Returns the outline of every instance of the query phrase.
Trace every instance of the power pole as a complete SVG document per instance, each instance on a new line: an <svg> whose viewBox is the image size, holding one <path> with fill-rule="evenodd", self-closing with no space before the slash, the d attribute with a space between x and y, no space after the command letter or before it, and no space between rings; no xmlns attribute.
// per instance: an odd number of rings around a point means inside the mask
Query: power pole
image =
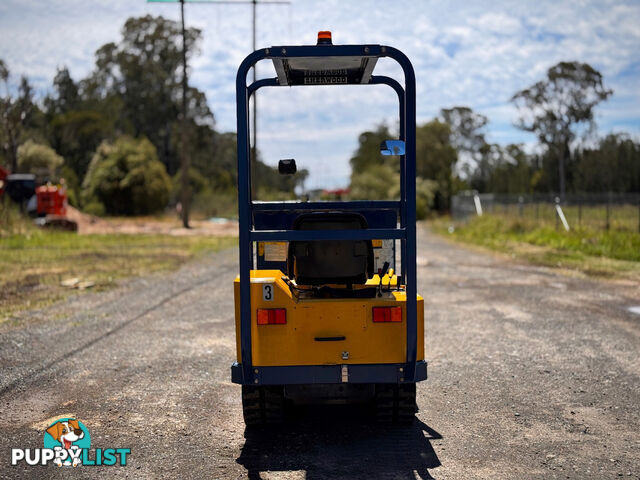
<svg viewBox="0 0 640 480"><path fill-rule="evenodd" d="M187 73L186 38L184 16L184 3L237 4L252 4L252 51L256 51L256 30L257 4L290 4L290 0L190 0L146 0L150 3L172 3L176 1L180 2L182 38L182 55L183 65L182 88L181 149L181 198L182 210L181 215L184 228L189 228L189 215L190 199L188 171L190 164L186 145L187 135ZM254 92L253 99L253 137L251 157L252 169L255 173L255 167L257 160L257 96ZM253 82L257 80L256 66L253 66Z"/></svg>
<svg viewBox="0 0 640 480"><path fill-rule="evenodd" d="M186 38L184 16L184 0L180 0L181 14L182 50L183 69L182 82L182 107L181 130L181 191L181 200L182 208L181 212L183 228L190 228L189 221L190 200L189 175L190 159L188 155L187 146L187 86L188 88L187 75Z"/></svg>
<svg viewBox="0 0 640 480"><path fill-rule="evenodd" d="M192 0L193 3L232 4L251 4L252 8L252 51L257 50L257 33L256 29L257 21L257 4L291 4L290 0L236 0ZM253 173L257 162L257 92L253 93L253 104L252 108L253 114L252 122L251 149L251 165ZM257 66L253 66L253 82L257 81ZM252 174L252 190L255 190L255 183L256 176Z"/></svg>

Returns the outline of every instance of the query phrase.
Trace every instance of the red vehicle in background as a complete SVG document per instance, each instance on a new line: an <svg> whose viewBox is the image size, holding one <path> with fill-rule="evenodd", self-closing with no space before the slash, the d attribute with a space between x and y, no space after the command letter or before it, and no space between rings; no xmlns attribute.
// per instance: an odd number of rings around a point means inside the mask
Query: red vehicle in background
<svg viewBox="0 0 640 480"><path fill-rule="evenodd" d="M65 217L67 214L67 195L65 185L55 185L47 184L36 188L37 208L37 214L39 217L49 215Z"/></svg>
<svg viewBox="0 0 640 480"><path fill-rule="evenodd" d="M76 222L67 218L67 194L65 184L62 178L59 185L53 185L50 183L40 186L35 189L37 204L36 211L38 217L35 222L41 227L46 228L52 228L71 231L78 231L78 226Z"/></svg>
<svg viewBox="0 0 640 480"><path fill-rule="evenodd" d="M6 179L9 173L8 171L1 166L0 167L0 198L3 196L6 185Z"/></svg>
<svg viewBox="0 0 640 480"><path fill-rule="evenodd" d="M0 198L4 197L4 193L14 202L20 206L22 212L37 216L35 221L38 226L45 228L55 228L74 232L78 230L77 222L68 218L68 204L67 191L64 179L60 179L60 183L56 185L49 183L36 187L36 176L32 174L11 174L4 168L0 166Z"/></svg>

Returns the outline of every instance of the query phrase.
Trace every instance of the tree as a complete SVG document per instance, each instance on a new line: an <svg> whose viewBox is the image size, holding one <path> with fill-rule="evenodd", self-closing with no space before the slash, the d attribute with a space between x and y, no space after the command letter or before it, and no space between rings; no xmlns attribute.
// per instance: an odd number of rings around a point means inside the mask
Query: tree
<svg viewBox="0 0 640 480"><path fill-rule="evenodd" d="M185 30L181 24L164 18L148 16L127 19L122 32L124 39L117 45L109 42L97 51L95 82L98 91L106 92L108 96L120 96L123 100L122 121L131 131L134 136L146 136L156 146L160 159L165 165L170 174L174 174L180 165L186 169L195 146L192 142L194 130L199 125L209 125L212 134L213 115L208 107L204 93L187 85L187 71L180 72L180 66L186 64L186 58L198 52L196 43L202 38L200 30L193 28ZM188 172L185 172L183 189L181 197L184 227L188 227L189 207L192 195L188 187ZM181 135L175 137L177 119L181 119Z"/></svg>
<svg viewBox="0 0 640 480"><path fill-rule="evenodd" d="M350 198L355 199L368 199L379 200L399 198L399 164L397 157L383 156L380 152L380 144L384 141L393 137L385 124L377 126L376 130L363 132L358 139L359 145L350 162L352 168L350 188Z"/></svg>
<svg viewBox="0 0 640 480"><path fill-rule="evenodd" d="M116 215L138 215L152 213L165 208L168 202L171 184L164 166L158 159L155 147L146 139L136 140L129 137L121 137L113 143L104 142L98 147L83 183L83 202L87 210L97 214L102 208L105 213Z"/></svg>
<svg viewBox="0 0 640 480"><path fill-rule="evenodd" d="M88 94L105 100L115 97L121 97L122 108L118 124L119 129L136 137L145 136L155 145L160 159L165 165L170 174L174 174L178 168L177 144L180 137L173 134L180 114L181 86L181 28L179 23L162 17L146 16L138 18L128 18L122 31L122 40L119 44L107 43L96 51L96 70L84 86ZM203 93L192 87L187 90L187 118L191 124L213 126L214 120ZM190 27L186 32L187 55L192 56L198 52L197 44L201 38L201 31Z"/></svg>
<svg viewBox="0 0 640 480"><path fill-rule="evenodd" d="M399 198L399 187L400 177L398 171L388 164L373 165L364 171L357 173L353 172L351 177L350 192L350 197L353 199L367 200L368 199L381 200Z"/></svg>
<svg viewBox="0 0 640 480"><path fill-rule="evenodd" d="M474 112L471 108L462 106L458 106L448 109L442 109L440 112L445 123L449 125L451 133L450 138L450 142L456 149L458 153L458 164L463 170L468 178L474 169L481 160L483 155L486 150L486 142L484 129L488 123L487 117L478 113Z"/></svg>
<svg viewBox="0 0 640 480"><path fill-rule="evenodd" d="M521 115L516 124L517 127L537 135L540 142L546 146L556 160L558 167L560 196L564 197L566 188L565 167L570 159L572 142L576 139L579 127L586 126L590 132L595 128L594 109L597 104L607 99L614 92L604 87L602 75L588 64L576 62L560 62L548 70L546 79L538 82L528 88L516 93L511 99L518 109Z"/></svg>
<svg viewBox="0 0 640 480"><path fill-rule="evenodd" d="M451 132L449 125L436 119L427 123L418 127L416 133L416 172L418 177L433 180L437 186L434 199L434 208L441 212L448 211L450 204L450 199L453 192L453 181L454 171L457 160L457 152L450 142Z"/></svg>
<svg viewBox="0 0 640 480"><path fill-rule="evenodd" d="M33 90L25 76L22 75L17 97L13 98L9 90L9 80L10 74L5 62L0 59L0 79L4 84L5 95L0 98L0 147L12 171L17 170L18 147L22 141L24 132L32 120L33 113L36 108L33 101Z"/></svg>
<svg viewBox="0 0 640 480"><path fill-rule="evenodd" d="M66 66L57 71L56 75L53 82L54 91L56 92L55 96L46 96L44 102L48 115L64 114L68 112L79 108L81 100L79 93L78 85L74 82Z"/></svg>
<svg viewBox="0 0 640 480"><path fill-rule="evenodd" d="M393 137L388 127L384 124L380 124L374 131L366 131L359 135L358 142L358 148L354 155L350 160L352 170L352 174L360 174L366 172L372 165L383 165L389 162L392 157L385 157L380 154L380 143Z"/></svg>
<svg viewBox="0 0 640 480"><path fill-rule="evenodd" d="M393 137L386 125L382 124L373 131L362 132L358 139L358 148L350 160L352 170L350 186L350 198L355 199L393 199L399 190L394 186L399 183L399 168L397 160L392 157L385 157L380 154L380 143Z"/></svg>
<svg viewBox="0 0 640 480"><path fill-rule="evenodd" d="M64 158L68 173L69 169L73 170L75 177L82 180L87 172L93 154L103 140L111 140L115 136L114 125L115 121L103 112L104 107L83 97L79 84L74 81L67 67L59 69L53 81L53 92L45 97L44 101L47 137L50 144Z"/></svg>
<svg viewBox="0 0 640 480"><path fill-rule="evenodd" d="M65 164L75 171L79 178L84 178L95 150L102 141L109 140L114 136L113 123L100 112L89 110L73 110L54 117L49 124L51 145L65 158Z"/></svg>
<svg viewBox="0 0 640 480"><path fill-rule="evenodd" d="M498 193L507 193L514 194L529 193L532 188L531 182L532 178L532 173L528 158L521 145L515 144L510 144L506 146L492 145L492 155L493 161L489 169L489 175L487 181L487 191Z"/></svg>
<svg viewBox="0 0 640 480"><path fill-rule="evenodd" d="M424 218L435 203L437 208L446 208L451 190L451 172L456 159L455 151L449 142L450 131L448 125L436 120L417 128L416 197L417 218ZM350 198L355 199L396 199L400 197L400 174L398 157L380 155L380 144L393 136L386 125L380 125L376 130L364 132L359 136L359 147L350 161L352 169L350 189Z"/></svg>
<svg viewBox="0 0 640 480"><path fill-rule="evenodd" d="M627 136L619 134L610 134L601 140L596 148L584 149L576 153L574 182L576 191L583 192L614 192L627 193L640 191L640 145Z"/></svg>
<svg viewBox="0 0 640 480"><path fill-rule="evenodd" d="M59 155L50 146L35 143L31 140L28 140L17 149L17 165L21 172L35 174L42 179L52 180L55 176L57 169L63 165L63 158Z"/></svg>

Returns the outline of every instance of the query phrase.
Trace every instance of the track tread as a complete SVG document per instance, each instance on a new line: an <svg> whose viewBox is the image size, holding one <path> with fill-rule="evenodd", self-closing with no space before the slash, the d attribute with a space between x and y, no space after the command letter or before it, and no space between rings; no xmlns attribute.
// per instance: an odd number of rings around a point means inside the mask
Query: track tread
<svg viewBox="0 0 640 480"><path fill-rule="evenodd" d="M259 425L262 423L261 403L260 398L261 397L259 387L256 387L248 385L242 385L242 398L243 416L245 424L247 427Z"/></svg>
<svg viewBox="0 0 640 480"><path fill-rule="evenodd" d="M244 385L242 388L242 401L244 422L247 427L252 427L278 424L284 422L284 391L282 386L260 386Z"/></svg>
<svg viewBox="0 0 640 480"><path fill-rule="evenodd" d="M392 384L380 384L376 385L375 409L376 415L376 420L381 423L389 423L410 424L414 421L417 410L416 397L416 388L415 383L398 385Z"/></svg>
<svg viewBox="0 0 640 480"><path fill-rule="evenodd" d="M283 387L279 386L274 387L270 386L268 387L263 387L263 415L264 423L272 425L282 423L284 420L284 392Z"/></svg>
<svg viewBox="0 0 640 480"><path fill-rule="evenodd" d="M404 384L397 387L398 392L397 399L397 422L403 424L410 424L414 421L417 410L416 397L416 387L415 382L411 384Z"/></svg>
<svg viewBox="0 0 640 480"><path fill-rule="evenodd" d="M376 421L380 423L392 423L394 420L394 403L395 405L394 396L394 392L393 385L379 384L381 385L376 385L375 412Z"/></svg>

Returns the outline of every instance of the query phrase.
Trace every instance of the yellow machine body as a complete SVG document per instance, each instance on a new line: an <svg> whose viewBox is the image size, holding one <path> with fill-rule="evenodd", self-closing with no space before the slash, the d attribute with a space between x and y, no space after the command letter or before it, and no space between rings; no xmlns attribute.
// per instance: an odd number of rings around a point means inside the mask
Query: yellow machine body
<svg viewBox="0 0 640 480"><path fill-rule="evenodd" d="M296 298L283 278L281 270L251 270L251 316L252 362L254 366L273 366L406 363L406 296L404 290L396 288L397 277L383 276L383 287L391 286L391 291L383 291L383 297L367 298ZM389 307L402 306L402 322L373 323L373 307ZM286 309L286 324L257 325L257 309ZM417 296L417 361L424 360L424 302L422 297ZM234 283L237 361L241 362L240 308L239 295L240 285L238 276ZM378 285L380 280L375 274L367 283L369 287Z"/></svg>

